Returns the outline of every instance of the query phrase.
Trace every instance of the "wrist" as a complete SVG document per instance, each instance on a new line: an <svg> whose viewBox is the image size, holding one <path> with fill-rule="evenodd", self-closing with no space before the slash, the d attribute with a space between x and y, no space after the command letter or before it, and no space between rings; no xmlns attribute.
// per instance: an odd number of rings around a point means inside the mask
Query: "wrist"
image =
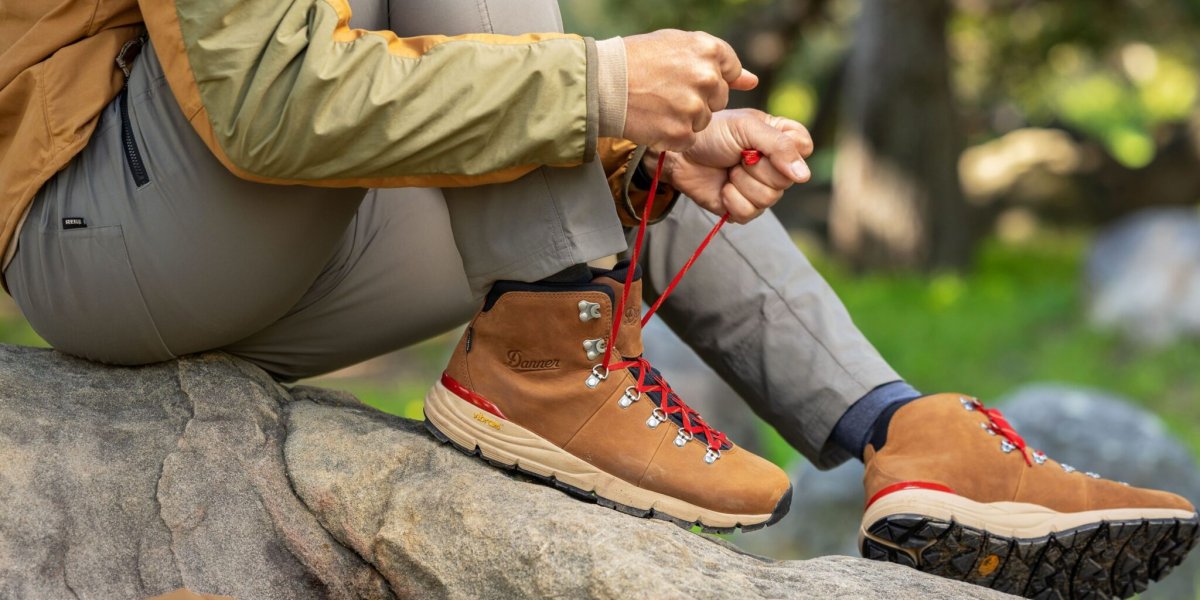
<svg viewBox="0 0 1200 600"><path fill-rule="evenodd" d="M638 168L640 174L644 175L644 179L645 187L642 189L648 189L658 165L660 157L660 152L652 149L648 149L643 156ZM676 153L669 151L663 151L661 155L664 162L662 173L660 179L660 183L670 185L672 181L672 176L673 168L677 159ZM637 176L640 184L642 181L641 177Z"/></svg>

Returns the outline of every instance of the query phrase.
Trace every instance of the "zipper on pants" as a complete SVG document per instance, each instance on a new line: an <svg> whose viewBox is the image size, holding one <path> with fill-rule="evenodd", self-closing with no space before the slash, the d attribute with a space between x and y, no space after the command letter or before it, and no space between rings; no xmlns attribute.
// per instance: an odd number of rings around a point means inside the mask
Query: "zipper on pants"
<svg viewBox="0 0 1200 600"><path fill-rule="evenodd" d="M125 156L130 172L137 187L141 187L149 183L149 177L136 142L133 129L128 110L128 86L122 90L119 102L119 107L122 125L122 137Z"/></svg>

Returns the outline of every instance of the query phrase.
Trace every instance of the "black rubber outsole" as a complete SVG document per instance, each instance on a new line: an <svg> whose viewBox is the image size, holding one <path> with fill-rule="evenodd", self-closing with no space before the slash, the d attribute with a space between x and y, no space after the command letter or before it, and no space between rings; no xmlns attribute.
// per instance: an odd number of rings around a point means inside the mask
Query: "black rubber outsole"
<svg viewBox="0 0 1200 600"><path fill-rule="evenodd" d="M899 514L880 519L868 528L860 549L864 557L906 565L924 572L1030 598L1126 598L1145 590L1150 581L1160 579L1181 563L1197 541L1198 519L1157 519L1099 522L1037 538L1026 539L1005 537L957 523L910 514Z"/></svg>
<svg viewBox="0 0 1200 600"><path fill-rule="evenodd" d="M468 448L459 444L440 431L427 417L424 422L426 428L438 441L448 444L465 454L477 457L493 466L506 471L518 472L537 481L554 487L582 500L592 502L625 514L641 518L652 518L671 522L688 530L698 525L704 533L727 534L739 529L745 532L761 529L776 523L786 516L791 506L792 492L791 485L777 504L769 519L762 523L729 527L710 527L699 521L688 521L654 509L647 510L629 506L610 500L599 495L562 482L553 477L546 477L513 465L509 465L487 458L477 445L473 448Z"/></svg>

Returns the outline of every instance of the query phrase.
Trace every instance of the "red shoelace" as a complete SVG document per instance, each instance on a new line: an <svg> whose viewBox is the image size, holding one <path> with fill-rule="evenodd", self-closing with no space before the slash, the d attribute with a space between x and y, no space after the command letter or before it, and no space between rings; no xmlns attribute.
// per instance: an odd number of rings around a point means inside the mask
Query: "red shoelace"
<svg viewBox="0 0 1200 600"><path fill-rule="evenodd" d="M1028 466L1033 466L1029 454L1026 450L1026 444L1023 439L1013 428L998 409L987 408L977 399L972 399L974 408L988 418L989 422L988 431L1000 436L1009 442L1015 449L1020 451L1023 458Z"/></svg>
<svg viewBox="0 0 1200 600"><path fill-rule="evenodd" d="M730 443L724 434L710 426L677 395L644 357L612 363L612 352L615 347L621 320L618 316L623 315L642 247L647 224L650 218L664 163L663 154L660 153L637 234L621 297L618 302L602 365L606 376L611 370L634 368L638 374L635 388L639 395L654 392L660 394L659 409L665 419L677 414L680 422L680 435L687 441L701 434L707 442L708 450L719 457L721 450ZM642 318L641 323L643 327L672 292L703 251L731 216L727 212L717 222L689 259ZM747 150L742 153L744 165L753 165L763 157L757 150Z"/></svg>

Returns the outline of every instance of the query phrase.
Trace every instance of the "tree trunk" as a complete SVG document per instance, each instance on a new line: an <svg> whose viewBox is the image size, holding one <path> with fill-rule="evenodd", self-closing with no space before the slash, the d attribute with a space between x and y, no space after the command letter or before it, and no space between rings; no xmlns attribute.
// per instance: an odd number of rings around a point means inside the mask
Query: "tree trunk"
<svg viewBox="0 0 1200 600"><path fill-rule="evenodd" d="M971 240L956 165L962 145L950 90L945 30L949 7L947 1L865 0L846 74L831 216L831 237L835 252L857 268L914 269L955 269L967 264Z"/></svg>

